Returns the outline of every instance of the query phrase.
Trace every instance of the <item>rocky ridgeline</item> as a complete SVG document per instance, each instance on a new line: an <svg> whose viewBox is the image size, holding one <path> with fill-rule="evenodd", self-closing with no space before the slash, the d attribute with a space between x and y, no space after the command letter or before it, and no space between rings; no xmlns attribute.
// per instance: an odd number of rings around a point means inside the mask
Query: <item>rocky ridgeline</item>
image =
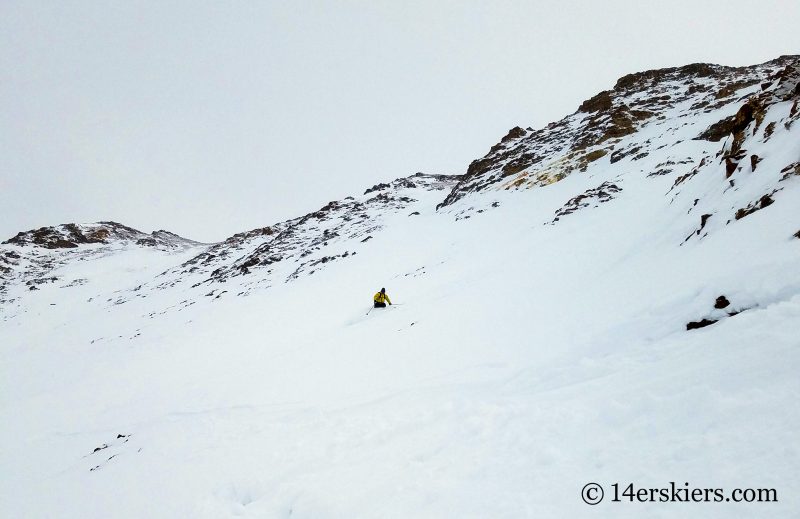
<svg viewBox="0 0 800 519"><path fill-rule="evenodd" d="M220 243L202 244L163 230L148 234L114 222L100 222L93 224L66 224L22 232L0 245L0 304L12 302L6 295L11 284L25 285L27 290L38 290L41 285L57 283L66 288L84 280L62 280L53 273L59 266L136 248L144 248L169 254L197 250L197 254L190 259L158 275L153 281L133 288L127 293L115 297L115 304L121 304L133 297L146 297L150 291L181 285L201 290L203 286L213 286L203 291L204 295L218 297L227 292L223 284L233 278L243 278L237 285L237 294L246 294L253 286L266 287L278 282L290 281L302 275L309 275L331 262L357 254L356 245L363 246L381 229L387 216L407 211L407 217L418 215L415 194L425 192L440 192L442 196L451 190L461 176L418 174L373 186L359 196L331 202L318 210L297 218L234 235ZM341 251L340 242L347 242L347 248Z"/></svg>
<svg viewBox="0 0 800 519"><path fill-rule="evenodd" d="M161 230L147 234L130 227L114 222L107 221L90 224L77 224L73 223L41 228L19 233L1 244L6 245L29 246L50 249L64 249L77 248L81 245L96 244L108 244L116 242L127 243L133 243L143 246L170 249L183 248L190 246L198 245L198 243L167 231Z"/></svg>
<svg viewBox="0 0 800 519"><path fill-rule="evenodd" d="M460 176L433 175L418 173L412 176L373 186L365 191L362 196L331 202L314 212L270 226L235 235L220 243L213 245L181 265L161 274L157 285L158 289L189 282L194 287L223 283L231 279L258 272L252 279L241 284L239 294L244 294L253 286L268 286L274 283L290 281L303 274L312 274L324 265L357 254L356 245L366 244L382 227L387 216L408 211L407 216L415 216L412 206L417 202L414 194L423 191L447 192L460 180ZM207 295L219 296L225 289L213 288Z"/></svg>
<svg viewBox="0 0 800 519"><path fill-rule="evenodd" d="M41 285L58 282L60 278L49 274L58 267L74 261L84 261L96 257L111 254L123 248L138 247L170 252L178 252L205 245L182 237L169 231L159 230L148 234L115 222L106 221L90 224L65 224L41 228L20 233L2 243L0 247L0 304L4 303L9 286L16 283L23 284L31 291L38 290Z"/></svg>
<svg viewBox="0 0 800 519"><path fill-rule="evenodd" d="M725 160L729 160L731 169L741 160L741 143L745 130L759 124L770 105L776 102L798 98L797 73L800 68L800 56L784 56L763 64L738 68L703 64L655 70L627 75L619 79L612 90L604 91L582 103L576 112L539 130L514 128L483 157L472 162L462 180L438 207L449 206L469 194L488 189L516 189L542 186L556 182L575 172L585 172L590 165L607 156L611 164L627 159L631 161L641 160L651 153L681 143L681 129L690 121L706 120L707 114L720 113L716 122L697 131L692 137L716 142L734 133L738 136ZM686 157L677 156L666 159L664 166L700 162ZM640 139L634 135L647 125L658 132L656 138ZM672 173L676 168L660 167L648 172L652 177ZM774 124L763 129L769 133L777 128ZM721 115L733 111L735 115ZM792 116L796 120L796 107Z"/></svg>

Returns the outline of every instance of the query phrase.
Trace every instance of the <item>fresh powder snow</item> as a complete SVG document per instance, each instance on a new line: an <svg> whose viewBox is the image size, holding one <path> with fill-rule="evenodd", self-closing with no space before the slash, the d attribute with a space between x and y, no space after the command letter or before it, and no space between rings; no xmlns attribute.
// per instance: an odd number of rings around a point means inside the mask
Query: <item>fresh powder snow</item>
<svg viewBox="0 0 800 519"><path fill-rule="evenodd" d="M516 128L460 176L418 174L376 186L295 219L240 233L219 244L203 244L163 231L147 234L114 222L62 225L20 233L0 246L0 410L1 516L10 517L516 518L525 517L797 517L800 506L800 145L798 57L787 56L761 65L739 68L697 65L629 75L567 117L540 130ZM775 488L778 502L663 503L611 502L612 484L661 489L672 482L694 488ZM605 487L604 502L586 505L580 490L593 481ZM394 306L371 310L372 295L385 286Z"/></svg>

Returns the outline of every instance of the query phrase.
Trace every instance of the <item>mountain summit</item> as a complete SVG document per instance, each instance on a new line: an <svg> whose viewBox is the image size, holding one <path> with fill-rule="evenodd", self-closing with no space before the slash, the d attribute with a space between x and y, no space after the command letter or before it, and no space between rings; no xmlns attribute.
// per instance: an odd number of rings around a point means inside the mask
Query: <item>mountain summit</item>
<svg viewBox="0 0 800 519"><path fill-rule="evenodd" d="M739 143L723 159L740 160L747 129L751 134L748 143L752 146L769 139L779 123L791 126L800 116L796 104L778 121L765 121L767 110L777 103L796 101L799 95L800 56L783 56L763 64L737 68L706 64L694 64L681 67L655 70L627 75L619 79L613 89L605 91L583 102L575 113L538 130L514 128L482 158L471 163L463 179L440 205L450 205L466 195L490 188L517 189L547 185L560 180L574 172L586 172L590 164L607 156L611 165L627 159L616 168L647 170L654 175L667 175L680 168L670 162L695 163L710 155L712 147L699 158L692 155L693 150L680 151L690 146L688 140L697 139L715 142L733 135Z"/></svg>

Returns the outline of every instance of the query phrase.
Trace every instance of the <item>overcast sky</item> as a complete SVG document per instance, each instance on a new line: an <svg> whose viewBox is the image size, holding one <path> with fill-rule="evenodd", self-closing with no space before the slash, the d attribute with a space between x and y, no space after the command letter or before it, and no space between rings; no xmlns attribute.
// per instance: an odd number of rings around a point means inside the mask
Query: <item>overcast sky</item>
<svg viewBox="0 0 800 519"><path fill-rule="evenodd" d="M538 127L574 111L583 100L610 86L624 73L702 61L733 65L753 64L800 51L800 4L797 0L721 1L401 1L145 2L0 0L0 240L36 226L112 219L148 231L164 228L203 241L221 240L231 234L303 214L376 183L418 172L459 174L515 125Z"/></svg>

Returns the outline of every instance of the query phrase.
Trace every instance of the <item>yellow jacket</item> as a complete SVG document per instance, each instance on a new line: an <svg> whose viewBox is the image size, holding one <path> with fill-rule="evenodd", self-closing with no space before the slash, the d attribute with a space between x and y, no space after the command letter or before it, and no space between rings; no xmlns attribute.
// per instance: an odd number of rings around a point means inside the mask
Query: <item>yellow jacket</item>
<svg viewBox="0 0 800 519"><path fill-rule="evenodd" d="M373 297L374 302L382 303L387 302L392 305L390 298L386 293L378 292Z"/></svg>

